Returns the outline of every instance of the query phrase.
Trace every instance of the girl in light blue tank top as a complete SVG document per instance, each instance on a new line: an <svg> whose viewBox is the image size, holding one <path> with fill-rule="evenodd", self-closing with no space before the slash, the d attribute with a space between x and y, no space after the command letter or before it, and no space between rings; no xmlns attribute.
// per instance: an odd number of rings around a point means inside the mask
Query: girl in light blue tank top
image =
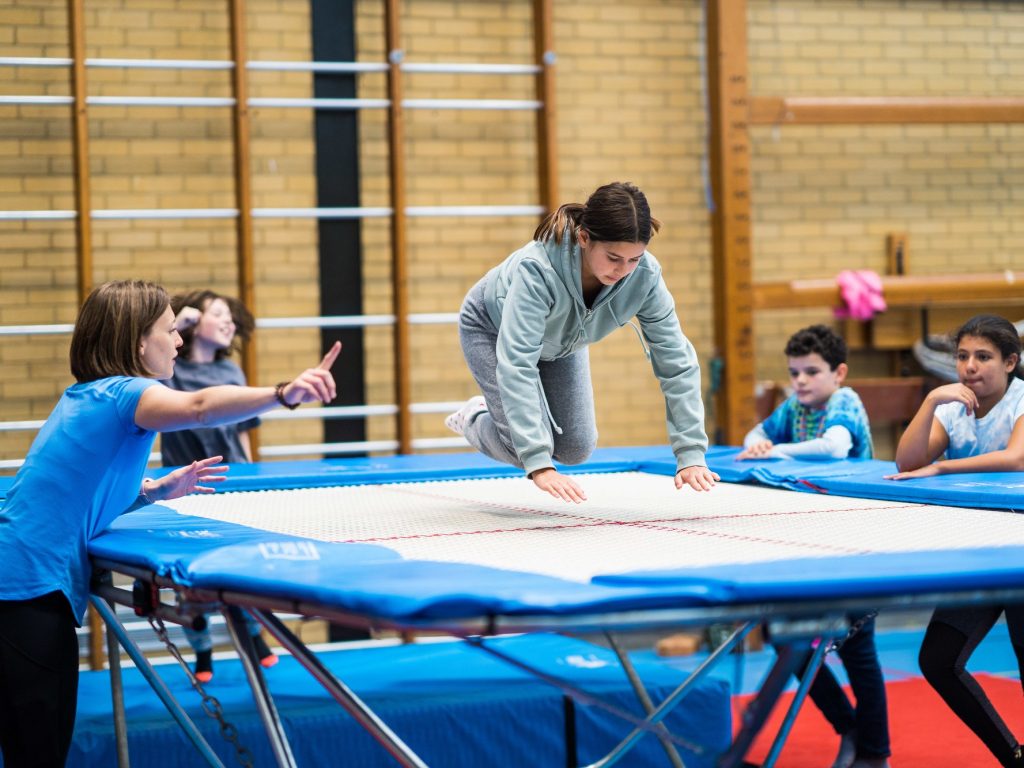
<svg viewBox="0 0 1024 768"><path fill-rule="evenodd" d="M955 335L958 382L937 388L928 395L898 444L896 461L900 471L889 478L901 481L947 473L1024 471L1024 384L1019 377L1021 342L1015 327L1003 318L981 314L968 321ZM918 657L925 678L967 726L976 734L1003 766L1024 766L1024 749L965 666L973 652L1004 612L1019 670L1024 680L1024 605L1012 604L937 609L930 622Z"/></svg>

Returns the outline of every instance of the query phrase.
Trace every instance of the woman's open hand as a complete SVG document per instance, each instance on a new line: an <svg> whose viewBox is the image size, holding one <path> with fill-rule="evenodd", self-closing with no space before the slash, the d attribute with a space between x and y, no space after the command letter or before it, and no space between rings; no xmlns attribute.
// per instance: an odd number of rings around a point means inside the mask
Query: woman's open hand
<svg viewBox="0 0 1024 768"><path fill-rule="evenodd" d="M156 480L145 480L143 486L143 492L152 501L161 501L179 498L192 493L215 493L214 488L202 484L207 483L219 483L225 480L224 473L228 472L228 467L222 464L223 456L213 456L181 467Z"/></svg>

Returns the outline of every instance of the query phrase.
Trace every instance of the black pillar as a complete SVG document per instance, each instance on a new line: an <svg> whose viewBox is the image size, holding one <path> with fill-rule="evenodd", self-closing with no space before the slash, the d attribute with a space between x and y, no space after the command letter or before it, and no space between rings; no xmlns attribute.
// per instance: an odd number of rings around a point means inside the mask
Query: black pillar
<svg viewBox="0 0 1024 768"><path fill-rule="evenodd" d="M359 207L359 161L358 116L356 110L317 110L315 114L317 205L321 207ZM325 315L362 315L361 221L357 219L323 220L319 222L320 312ZM356 61L354 0L311 0L311 22L314 61L349 62ZM333 405L359 405L365 403L364 356L364 334L361 328L349 329L324 329L320 335L324 352L337 340L342 340L343 350L334 370L339 395ZM314 95L319 98L354 98L357 92L356 74L343 73L318 73L314 75ZM324 440L329 443L366 440L366 419L324 420Z"/></svg>

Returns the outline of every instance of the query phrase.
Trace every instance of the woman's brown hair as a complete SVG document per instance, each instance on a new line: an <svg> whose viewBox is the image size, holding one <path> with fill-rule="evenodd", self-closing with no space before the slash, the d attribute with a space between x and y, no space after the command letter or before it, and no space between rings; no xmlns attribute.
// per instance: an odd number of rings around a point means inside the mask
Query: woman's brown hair
<svg viewBox="0 0 1024 768"><path fill-rule="evenodd" d="M130 280L104 283L93 290L82 305L76 321L70 347L70 361L72 374L79 383L120 375L128 376L151 377L141 359L141 340L168 308L170 300L164 288L148 281Z"/></svg>
<svg viewBox="0 0 1024 768"><path fill-rule="evenodd" d="M592 193L585 204L573 203L563 205L547 216L534 233L534 239L541 242L562 237L569 226L574 234L580 230L587 232L591 240L602 242L622 242L647 244L660 227L660 222L651 216L650 208L645 194L630 182L615 182L600 187Z"/></svg>
<svg viewBox="0 0 1024 768"><path fill-rule="evenodd" d="M227 304L235 326L235 336L231 347L217 350L215 354L215 360L220 360L229 356L235 348L239 346L239 341L248 341L255 329L255 319L240 300L219 294L211 290L197 290L182 294L175 295L171 300L172 310L176 317L185 306L195 308L204 313L212 302L219 299ZM183 330L179 329L183 342L178 354L184 359L190 359L196 326L194 325Z"/></svg>

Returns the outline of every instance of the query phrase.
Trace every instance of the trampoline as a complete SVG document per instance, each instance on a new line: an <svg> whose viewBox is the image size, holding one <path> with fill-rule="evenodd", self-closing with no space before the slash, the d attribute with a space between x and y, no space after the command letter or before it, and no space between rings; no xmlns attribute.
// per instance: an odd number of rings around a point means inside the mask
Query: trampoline
<svg viewBox="0 0 1024 768"><path fill-rule="evenodd" d="M292 612L364 627L444 631L465 638L483 651L522 667L485 639L498 633L547 630L616 632L736 621L738 628L685 683L641 718L620 710L628 731L618 746L593 766L615 765L648 732L660 740L675 766L694 753L706 764L738 765L794 670L808 659L819 665L829 643L816 641L845 635L848 612L1024 599L1024 519L1004 511L1019 506L1020 484L1013 475L976 478L966 475L900 483L881 480L893 467L885 462L735 462L733 449L712 449L708 461L723 477L742 482L724 483L709 494L675 489L670 479L675 468L668 448L599 450L591 462L574 470L591 500L576 506L548 498L514 471L477 456L404 457L267 464L233 468L223 494L190 497L124 516L89 547L98 570L123 572L152 585L173 588L176 604L141 606L184 621L200 606L245 607L328 688L403 766L425 764L272 615L272 611ZM707 750L667 732L660 722L755 624L764 622L779 654L729 747L708 758ZM295 764L258 666L247 667L279 765ZM586 691L542 673L543 678L586 703L602 705ZM96 587L100 597L131 603L131 596L108 585ZM93 601L110 622L114 616L102 600ZM245 632L232 632L244 653Z"/></svg>

